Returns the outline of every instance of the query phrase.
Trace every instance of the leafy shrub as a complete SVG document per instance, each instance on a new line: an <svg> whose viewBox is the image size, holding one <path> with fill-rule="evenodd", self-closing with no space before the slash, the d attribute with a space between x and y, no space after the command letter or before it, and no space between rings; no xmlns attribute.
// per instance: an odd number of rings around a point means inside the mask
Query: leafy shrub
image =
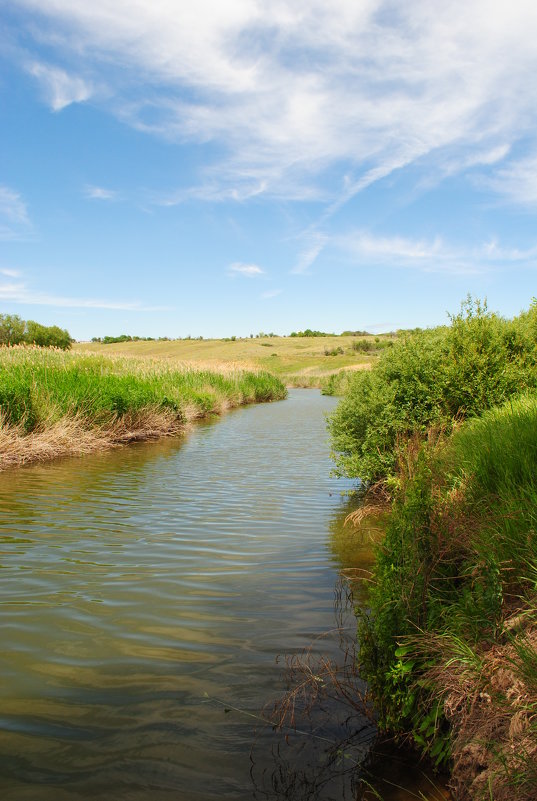
<svg viewBox="0 0 537 801"><path fill-rule="evenodd" d="M372 352L375 348L375 344L371 340L363 339L358 340L354 340L352 343L352 349L357 352Z"/></svg>
<svg viewBox="0 0 537 801"><path fill-rule="evenodd" d="M488 311L486 305L468 298L457 315L451 316L451 325L405 335L385 349L371 371L356 373L345 396L332 416L329 424L339 473L370 481L394 477L398 449L409 437L418 434L422 436L433 426L440 426L449 431L454 420L478 415L524 389L537 386L537 308L534 303L529 312L512 321L507 321Z"/></svg>
<svg viewBox="0 0 537 801"><path fill-rule="evenodd" d="M447 736L448 729L438 704L445 690L445 668L456 663L458 671L476 669L479 649L501 641L503 618L513 613L513 604L535 610L535 577L537 573L537 541L532 534L536 524L537 490L537 394L520 396L467 422L437 444L409 444L384 541L378 549L371 588L368 597L369 610L359 613L360 662L362 675L368 682L379 712L381 726L397 731L413 731L415 742L440 761L449 755ZM537 682L537 655L531 653L530 680ZM423 723L433 711L436 725L428 729Z"/></svg>

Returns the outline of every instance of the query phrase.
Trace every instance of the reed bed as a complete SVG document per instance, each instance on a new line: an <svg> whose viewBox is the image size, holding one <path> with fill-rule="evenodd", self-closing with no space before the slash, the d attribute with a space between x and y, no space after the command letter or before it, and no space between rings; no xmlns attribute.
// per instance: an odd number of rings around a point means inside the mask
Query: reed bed
<svg viewBox="0 0 537 801"><path fill-rule="evenodd" d="M246 370L233 364L192 366L166 359L85 354L24 346L0 348L0 469L33 461L39 461L69 454L82 454L133 441L177 434L194 420L248 403L272 401L285 397L285 387L277 378L262 370Z"/></svg>

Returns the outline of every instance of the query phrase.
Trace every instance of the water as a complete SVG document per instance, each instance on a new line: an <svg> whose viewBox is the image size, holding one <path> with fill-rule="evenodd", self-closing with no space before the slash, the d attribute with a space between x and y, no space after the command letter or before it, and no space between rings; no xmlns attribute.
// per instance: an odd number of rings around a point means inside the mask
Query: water
<svg viewBox="0 0 537 801"><path fill-rule="evenodd" d="M298 721L316 736L278 734L258 716L285 688L284 655L309 651L341 659L335 615L342 610L335 601L342 546L347 548L342 560L360 565L372 558L368 548L355 547L351 558L341 532L350 501L340 494L350 483L332 478L324 416L335 403L314 390L291 391L288 401L240 409L215 422L198 425L184 439L134 446L108 453L11 471L0 475L0 621L2 634L0 700L0 787L3 801L76 801L86 799L125 801L252 801L354 799L351 776L325 755L332 752L323 738L337 740L341 733L332 707L326 720ZM358 714L350 725L358 736L347 768L359 760L374 729ZM352 612L345 619L349 641L354 639Z"/></svg>
<svg viewBox="0 0 537 801"><path fill-rule="evenodd" d="M335 402L315 391L292 391L287 401L238 410L215 422L196 426L185 438L7 472L0 477L0 617L2 636L0 703L0 785L3 801L73 801L80 798L172 800L277 798L282 791L273 789L275 732L247 714L256 714L282 690L282 669L275 657L307 648L318 635L334 627L334 591L339 565L331 546L331 529L340 525L348 503L339 493L347 485L332 478L324 418ZM338 638L327 636L313 648L336 651Z"/></svg>

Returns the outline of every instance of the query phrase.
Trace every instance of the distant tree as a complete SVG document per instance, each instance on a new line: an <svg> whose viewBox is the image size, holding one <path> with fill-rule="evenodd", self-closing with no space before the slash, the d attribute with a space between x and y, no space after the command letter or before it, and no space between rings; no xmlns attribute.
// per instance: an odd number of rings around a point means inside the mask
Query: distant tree
<svg viewBox="0 0 537 801"><path fill-rule="evenodd" d="M24 337L25 342L42 347L54 347L66 350L70 348L73 341L68 331L57 326L45 326L34 321L30 320L26 324L26 329Z"/></svg>
<svg viewBox="0 0 537 801"><path fill-rule="evenodd" d="M18 315L0 314L0 345L15 345L24 341L25 327L25 323Z"/></svg>

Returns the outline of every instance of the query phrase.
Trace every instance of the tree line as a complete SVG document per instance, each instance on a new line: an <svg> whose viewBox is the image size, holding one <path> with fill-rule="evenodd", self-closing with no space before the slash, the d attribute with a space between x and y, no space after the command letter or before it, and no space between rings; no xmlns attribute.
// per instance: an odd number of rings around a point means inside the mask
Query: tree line
<svg viewBox="0 0 537 801"><path fill-rule="evenodd" d="M0 314L0 346L11 346L21 344L31 344L42 347L54 347L64 350L69 350L73 341L67 329L62 329L55 325L51 326L46 326L32 320L25 321L17 315Z"/></svg>

